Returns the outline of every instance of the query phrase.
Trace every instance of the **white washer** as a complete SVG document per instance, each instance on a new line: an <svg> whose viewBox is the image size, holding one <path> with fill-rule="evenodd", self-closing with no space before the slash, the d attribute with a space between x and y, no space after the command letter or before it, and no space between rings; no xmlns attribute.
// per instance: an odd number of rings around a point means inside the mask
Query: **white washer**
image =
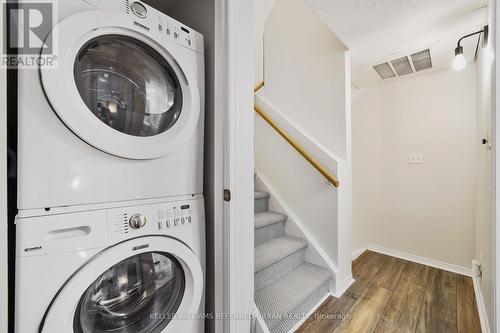
<svg viewBox="0 0 500 333"><path fill-rule="evenodd" d="M19 140L18 209L23 210L42 210L48 208L166 197L203 193L204 71L203 36L142 2L129 0L62 0L57 2L58 20L49 36L55 44L56 55L55 66L43 66L38 70L19 70Z"/></svg>
<svg viewBox="0 0 500 333"><path fill-rule="evenodd" d="M203 198L181 199L174 202L161 202L145 206L117 207L92 211L22 219L17 220L16 301L16 333L52 333L56 332L75 333L130 333L198 333L203 332L204 292L204 215Z"/></svg>

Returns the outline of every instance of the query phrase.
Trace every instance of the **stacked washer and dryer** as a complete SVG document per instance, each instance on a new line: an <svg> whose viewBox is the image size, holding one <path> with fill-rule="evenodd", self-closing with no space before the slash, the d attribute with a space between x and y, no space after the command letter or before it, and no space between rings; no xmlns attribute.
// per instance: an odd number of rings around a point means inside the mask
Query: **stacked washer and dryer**
<svg viewBox="0 0 500 333"><path fill-rule="evenodd" d="M57 2L58 20L49 36L55 44L57 52L56 66L19 71L18 202L16 264L15 332L20 333L76 333L133 332L138 333L203 332L205 243L203 187L204 75L203 37L198 33L140 1L126 0L66 0Z"/></svg>

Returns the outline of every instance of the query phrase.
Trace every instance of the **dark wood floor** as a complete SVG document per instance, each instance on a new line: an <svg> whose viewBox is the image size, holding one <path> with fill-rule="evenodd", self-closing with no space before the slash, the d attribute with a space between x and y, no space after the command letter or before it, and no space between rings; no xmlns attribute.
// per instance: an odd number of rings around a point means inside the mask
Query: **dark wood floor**
<svg viewBox="0 0 500 333"><path fill-rule="evenodd" d="M481 332L474 292L471 278L407 261L368 251L360 256L353 264L354 283L340 299L330 297L318 309L296 332L319 333L347 332L352 333L400 333L413 332L446 333L454 332L463 333Z"/></svg>

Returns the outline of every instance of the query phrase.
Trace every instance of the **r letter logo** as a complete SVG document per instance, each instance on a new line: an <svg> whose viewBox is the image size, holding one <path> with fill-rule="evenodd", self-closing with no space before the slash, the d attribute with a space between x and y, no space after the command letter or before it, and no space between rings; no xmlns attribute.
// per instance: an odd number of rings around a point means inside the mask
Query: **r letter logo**
<svg viewBox="0 0 500 333"><path fill-rule="evenodd" d="M6 25L4 28L7 33L1 67L18 68L22 69L37 68L41 66L54 66L56 58L55 53L55 45L54 37L51 33L55 17L55 12L56 2L48 0L42 1L33 0L28 2L22 1L18 2L7 1L4 5L4 21Z"/></svg>

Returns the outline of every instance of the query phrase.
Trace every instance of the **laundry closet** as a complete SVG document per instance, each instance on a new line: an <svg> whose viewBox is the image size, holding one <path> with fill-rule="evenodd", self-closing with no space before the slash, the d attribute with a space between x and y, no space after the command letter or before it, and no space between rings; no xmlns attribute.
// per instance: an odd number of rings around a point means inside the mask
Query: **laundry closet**
<svg viewBox="0 0 500 333"><path fill-rule="evenodd" d="M221 223L223 164L223 136L219 135L224 109L216 107L216 81L216 55L215 1L66 0L58 3L57 16L46 41L54 41L53 48L42 50L42 55L56 54L55 63L45 64L36 69L12 70L8 71L9 217L9 262L9 287L11 291L9 331L18 333L63 331L84 333L129 330L136 332L190 332L214 331L214 321L205 320L206 314L215 311L214 274L215 223ZM175 314L182 314L190 319L178 318Z"/></svg>

